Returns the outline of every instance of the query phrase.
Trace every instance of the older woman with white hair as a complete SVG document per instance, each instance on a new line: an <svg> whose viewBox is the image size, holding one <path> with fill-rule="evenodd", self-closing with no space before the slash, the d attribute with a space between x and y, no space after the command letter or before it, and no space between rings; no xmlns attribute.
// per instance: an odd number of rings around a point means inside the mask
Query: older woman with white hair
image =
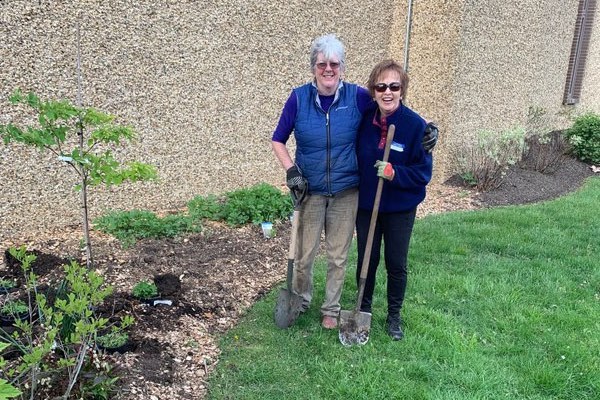
<svg viewBox="0 0 600 400"><path fill-rule="evenodd" d="M358 169L355 147L356 137L362 114L373 102L368 90L342 80L342 75L345 69L345 50L343 45L333 34L318 37L312 44L310 58L313 81L294 89L286 102L272 140L272 147L278 159L287 172L288 186L303 185L305 177L309 189L299 212L297 250L293 289L303 300L303 311L309 307L313 293L313 263L319 247L321 232L325 229L325 245L327 253L327 278L325 296L321 309L323 328L335 329L340 308L340 298L344 281L348 251L352 240L358 200ZM293 131L296 142L295 163L292 159L285 145Z"/></svg>

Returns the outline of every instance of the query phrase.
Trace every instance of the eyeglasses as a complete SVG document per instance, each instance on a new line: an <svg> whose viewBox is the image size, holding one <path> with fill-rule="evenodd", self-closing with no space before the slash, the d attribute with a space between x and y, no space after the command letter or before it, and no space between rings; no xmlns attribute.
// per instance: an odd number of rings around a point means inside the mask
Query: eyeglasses
<svg viewBox="0 0 600 400"><path fill-rule="evenodd" d="M328 64L332 70L336 70L340 67L340 63L338 62L328 62L330 63L324 62L320 62L316 64L316 65L319 70L324 70L326 69Z"/></svg>
<svg viewBox="0 0 600 400"><path fill-rule="evenodd" d="M390 84L380 83L375 84L374 86L374 90L381 93L385 92L389 87L390 91L395 92L400 91L401 87L401 83L399 82L391 82Z"/></svg>

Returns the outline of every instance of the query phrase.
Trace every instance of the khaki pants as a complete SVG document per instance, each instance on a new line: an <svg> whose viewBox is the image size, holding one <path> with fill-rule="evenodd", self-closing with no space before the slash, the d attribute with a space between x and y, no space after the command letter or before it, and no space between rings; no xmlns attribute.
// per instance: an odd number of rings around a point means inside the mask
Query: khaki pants
<svg viewBox="0 0 600 400"><path fill-rule="evenodd" d="M313 266L319 247L322 231L325 230L325 245L327 257L327 270L325 299L321 307L322 315L337 317L340 310L340 299L343 287L348 253L352 240L358 203L358 189L353 188L332 196L308 195L302 204L299 214L296 258L294 275L293 290L303 298L303 308L308 308L311 302L313 293Z"/></svg>

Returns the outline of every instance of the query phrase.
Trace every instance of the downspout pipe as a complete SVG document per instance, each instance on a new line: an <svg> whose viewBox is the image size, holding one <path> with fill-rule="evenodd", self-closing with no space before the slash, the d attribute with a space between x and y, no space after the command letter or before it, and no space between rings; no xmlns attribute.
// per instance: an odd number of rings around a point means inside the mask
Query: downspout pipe
<svg viewBox="0 0 600 400"><path fill-rule="evenodd" d="M411 30L412 18L412 12L413 0L408 0L408 8L406 25L406 29L404 49L404 69L408 74L409 60L409 47Z"/></svg>

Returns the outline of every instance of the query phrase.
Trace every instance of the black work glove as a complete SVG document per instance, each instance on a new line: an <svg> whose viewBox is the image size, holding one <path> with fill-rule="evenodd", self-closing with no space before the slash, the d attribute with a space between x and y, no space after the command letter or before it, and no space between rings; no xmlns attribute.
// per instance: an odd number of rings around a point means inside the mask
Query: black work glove
<svg viewBox="0 0 600 400"><path fill-rule="evenodd" d="M286 172L286 183L289 189L293 191L301 192L305 191L307 186L307 182L300 172L296 165L290 167Z"/></svg>
<svg viewBox="0 0 600 400"><path fill-rule="evenodd" d="M431 153L431 152L436 145L438 140L439 133L438 128L435 123L429 122L426 126L425 130L425 134L423 138L422 144L424 149L427 153Z"/></svg>

